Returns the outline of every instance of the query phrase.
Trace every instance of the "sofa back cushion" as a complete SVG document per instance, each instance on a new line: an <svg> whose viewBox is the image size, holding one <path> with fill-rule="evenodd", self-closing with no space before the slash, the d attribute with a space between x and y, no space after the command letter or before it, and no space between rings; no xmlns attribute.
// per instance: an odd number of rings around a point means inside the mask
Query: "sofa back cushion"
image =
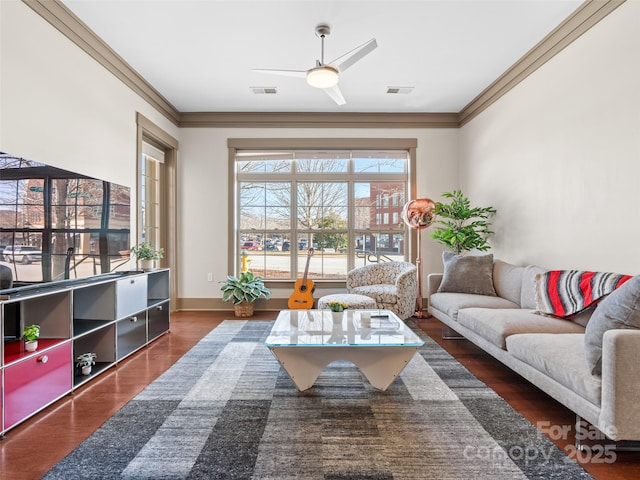
<svg viewBox="0 0 640 480"><path fill-rule="evenodd" d="M537 266L530 265L525 267L523 274L522 281L521 297L520 304L522 308L536 310L536 275L547 270Z"/></svg>
<svg viewBox="0 0 640 480"><path fill-rule="evenodd" d="M516 266L496 259L493 266L493 281L495 290L497 295L513 302L519 305L521 301L521 293L523 274L526 267Z"/></svg>

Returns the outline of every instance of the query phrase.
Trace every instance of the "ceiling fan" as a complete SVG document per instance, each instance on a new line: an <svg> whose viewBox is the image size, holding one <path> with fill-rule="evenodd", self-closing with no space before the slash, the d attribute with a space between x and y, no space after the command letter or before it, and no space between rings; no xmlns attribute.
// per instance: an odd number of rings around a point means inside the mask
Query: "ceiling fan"
<svg viewBox="0 0 640 480"><path fill-rule="evenodd" d="M322 89L339 105L344 105L346 102L338 86L339 74L341 73L375 49L377 45L375 38L370 40L330 62L324 64L324 40L330 33L330 26L323 24L316 26L315 34L321 39L321 56L320 60L316 60L316 66L310 69L300 71L294 70L256 69L252 70L255 72L306 78L308 84L314 87Z"/></svg>

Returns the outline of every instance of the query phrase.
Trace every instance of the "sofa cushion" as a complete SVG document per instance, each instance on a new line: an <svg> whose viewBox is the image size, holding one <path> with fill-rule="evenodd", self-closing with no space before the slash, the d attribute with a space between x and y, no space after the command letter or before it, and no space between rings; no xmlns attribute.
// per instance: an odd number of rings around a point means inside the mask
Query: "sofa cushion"
<svg viewBox="0 0 640 480"><path fill-rule="evenodd" d="M506 341L507 350L516 358L555 380L562 385L594 404L599 406L601 402L601 379L590 374L586 364L583 359L585 347L584 335L580 334L518 334L509 336Z"/></svg>
<svg viewBox="0 0 640 480"><path fill-rule="evenodd" d="M519 305L521 300L521 294L522 280L525 267L519 267L500 260L495 260L493 268L493 283L497 295L513 302Z"/></svg>
<svg viewBox="0 0 640 480"><path fill-rule="evenodd" d="M595 375L601 375L602 345L602 339L605 332L610 329L640 329L640 275L629 280L602 300L597 306L588 323L585 334L585 354L589 371Z"/></svg>
<svg viewBox="0 0 640 480"><path fill-rule="evenodd" d="M586 309L581 311L567 319L565 319L576 323L584 327L586 327L596 307L594 304Z"/></svg>
<svg viewBox="0 0 640 480"><path fill-rule="evenodd" d="M572 322L538 315L529 310L521 309L501 309L465 308L458 311L457 321L462 325L472 330L477 334L497 346L504 349L506 346L505 339L511 335L525 333L584 333L584 327Z"/></svg>
<svg viewBox="0 0 640 480"><path fill-rule="evenodd" d="M456 255L451 252L445 251L442 256L444 267L444 274L438 292L461 293L496 296L496 294L493 284L493 254L478 256L471 255L467 256Z"/></svg>
<svg viewBox="0 0 640 480"><path fill-rule="evenodd" d="M444 313L454 320L456 320L460 309L472 307L477 307L491 309L519 309L518 305L500 297L494 296L488 296L458 293L435 293L430 296L429 300L430 306Z"/></svg>
<svg viewBox="0 0 640 480"><path fill-rule="evenodd" d="M536 308L536 275L545 271L543 268L531 265L525 267L522 280L521 297L520 304L523 309L530 309L532 310Z"/></svg>

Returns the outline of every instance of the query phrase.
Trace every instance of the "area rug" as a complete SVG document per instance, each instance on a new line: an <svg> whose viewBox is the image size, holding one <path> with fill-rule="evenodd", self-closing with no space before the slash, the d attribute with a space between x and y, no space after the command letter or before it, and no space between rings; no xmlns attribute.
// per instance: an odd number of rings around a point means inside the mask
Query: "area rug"
<svg viewBox="0 0 640 480"><path fill-rule="evenodd" d="M310 390L299 392L264 344L273 322L252 320L228 320L219 325L160 377L126 405L47 474L45 479L297 479L440 479L587 479L591 477L488 387L477 379L425 334L409 322L426 343L401 374L385 392L374 389L356 367L347 362L334 362L326 368Z"/></svg>

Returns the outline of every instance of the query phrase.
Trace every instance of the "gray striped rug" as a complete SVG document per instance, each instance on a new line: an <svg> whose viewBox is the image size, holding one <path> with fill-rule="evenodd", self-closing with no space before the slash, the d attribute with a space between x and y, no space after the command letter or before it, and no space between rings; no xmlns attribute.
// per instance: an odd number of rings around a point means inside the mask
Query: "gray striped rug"
<svg viewBox="0 0 640 480"><path fill-rule="evenodd" d="M386 392L375 390L354 365L336 361L326 368L310 391L299 392L263 344L273 321L229 320L217 327L157 380L132 400L44 477L50 479L371 479L587 479L591 477L499 397L417 328L426 344Z"/></svg>

